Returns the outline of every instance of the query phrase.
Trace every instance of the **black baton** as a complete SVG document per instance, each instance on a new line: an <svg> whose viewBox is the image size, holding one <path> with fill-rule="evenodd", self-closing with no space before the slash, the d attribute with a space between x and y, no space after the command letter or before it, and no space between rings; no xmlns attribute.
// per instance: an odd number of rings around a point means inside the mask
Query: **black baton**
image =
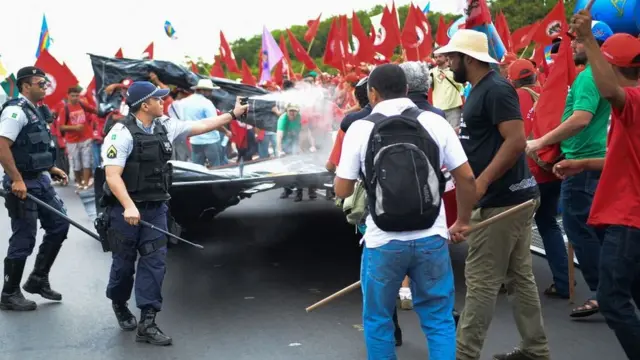
<svg viewBox="0 0 640 360"><path fill-rule="evenodd" d="M142 225L148 227L161 233L172 238L190 245L200 249L204 249L203 245L196 244L180 237L170 233L157 227L150 223L140 219L139 222Z"/></svg>
<svg viewBox="0 0 640 360"><path fill-rule="evenodd" d="M65 214L39 199L32 195L26 192L26 197L33 201L40 206L61 217L77 228L90 236L96 240L101 241L99 236L91 231L70 218ZM5 190L0 188L0 196L5 197L10 194Z"/></svg>

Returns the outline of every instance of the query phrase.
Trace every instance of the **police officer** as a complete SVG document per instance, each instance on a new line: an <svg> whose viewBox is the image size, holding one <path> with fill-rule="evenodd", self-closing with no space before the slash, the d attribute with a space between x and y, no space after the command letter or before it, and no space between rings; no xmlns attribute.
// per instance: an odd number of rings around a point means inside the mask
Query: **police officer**
<svg viewBox="0 0 640 360"><path fill-rule="evenodd" d="M12 194L6 195L5 202L11 222L12 231L7 255L4 261L4 283L0 300L0 309L24 311L36 310L36 302L24 298L19 286L27 258L34 250L38 218L45 233L37 255L34 268L23 288L27 292L40 295L46 299L58 301L62 299L62 295L51 289L49 282L49 273L54 262L68 233L69 225L65 220L45 210L38 209L37 204L26 198L27 192L60 211L66 213L63 202L57 195L51 184L51 179L43 173L48 171L53 178L68 182L66 173L54 166L56 156L52 136L48 130L45 115L48 109L36 106L45 96L48 82L43 71L35 67L25 67L18 71L16 80L20 93L18 98L10 100L3 105L0 111L0 163L4 169L3 188Z"/></svg>
<svg viewBox="0 0 640 360"><path fill-rule="evenodd" d="M161 290L166 269L165 264L167 238L158 232L138 225L140 218L167 231L167 202L170 198L168 190L170 184L171 168L168 163L172 155L172 142L181 136L194 136L218 129L246 112L247 106L237 102L234 109L219 116L195 122L186 122L163 116L163 98L169 93L169 89L161 89L146 81L132 83L128 90L126 102L130 108L129 115L123 120L114 125L107 135L102 148L102 157L106 180L104 200L109 221L107 233L112 252L112 263L109 281L106 292L107 297L112 300L112 306L118 322L122 330L131 331L137 328L136 341L159 345L169 345L173 340L161 331L155 323L156 313L161 310L162 302ZM135 273L135 294L137 307L142 310L139 325L127 306L134 284ZM134 265L138 257L138 263L136 271Z"/></svg>

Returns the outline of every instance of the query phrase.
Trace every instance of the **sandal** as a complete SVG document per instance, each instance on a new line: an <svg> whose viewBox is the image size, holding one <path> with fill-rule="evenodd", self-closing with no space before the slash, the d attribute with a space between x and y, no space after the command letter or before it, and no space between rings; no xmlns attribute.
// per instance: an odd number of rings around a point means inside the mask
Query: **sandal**
<svg viewBox="0 0 640 360"><path fill-rule="evenodd" d="M596 300L587 300L583 305L576 308L572 310L570 316L574 318L582 318L590 316L599 313L599 307Z"/></svg>
<svg viewBox="0 0 640 360"><path fill-rule="evenodd" d="M554 282L548 288L544 290L544 295L545 295L552 298L566 299L570 298L569 294L566 294L558 292L557 288Z"/></svg>

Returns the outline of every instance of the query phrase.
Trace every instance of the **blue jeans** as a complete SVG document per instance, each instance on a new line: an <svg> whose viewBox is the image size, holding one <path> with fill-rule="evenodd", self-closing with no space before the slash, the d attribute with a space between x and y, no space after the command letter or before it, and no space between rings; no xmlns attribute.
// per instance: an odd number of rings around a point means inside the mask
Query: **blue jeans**
<svg viewBox="0 0 640 360"><path fill-rule="evenodd" d="M265 132L264 139L258 143L258 152L260 159L269 158L269 144L273 149L275 156L276 154L276 133L272 132Z"/></svg>
<svg viewBox="0 0 640 360"><path fill-rule="evenodd" d="M213 144L204 144L200 145L192 144L192 162L201 165L205 166L205 160L208 160L210 165L214 167L216 166L220 166L220 143L215 143Z"/></svg>
<svg viewBox="0 0 640 360"><path fill-rule="evenodd" d="M600 257L600 281L597 292L597 297L601 312L610 328L614 331L617 338L629 359L640 359L640 320L636 312L637 308L640 304L640 229L621 226L609 226L605 232ZM632 298L636 306L631 303Z"/></svg>
<svg viewBox="0 0 640 360"><path fill-rule="evenodd" d="M568 257L561 229L557 221L559 199L562 181L556 181L538 184L540 192L540 206L537 211L534 218L544 245L547 260L553 276L553 280L557 291L560 295L569 295L568 264Z"/></svg>
<svg viewBox="0 0 640 360"><path fill-rule="evenodd" d="M584 278L591 291L595 294L598 287L599 277L599 261L601 244L603 235L601 231L587 225L589 215L594 196L600 177L601 171L587 171L563 180L561 187L561 194L563 225L568 239L572 244Z"/></svg>
<svg viewBox="0 0 640 360"><path fill-rule="evenodd" d="M94 140L92 147L93 157L93 169L95 172L95 169L99 167L101 164L101 150L102 144L97 142Z"/></svg>
<svg viewBox="0 0 640 360"><path fill-rule="evenodd" d="M455 323L452 313L454 305L454 281L447 241L438 235L410 241L392 241L380 247L363 249L361 268L361 278L363 297L363 317L365 341L369 360L396 360L393 315L396 305L397 293L406 274L410 277L414 308L419 317L422 329L427 339L427 343L431 359L446 360L455 360L456 345L455 340Z"/></svg>

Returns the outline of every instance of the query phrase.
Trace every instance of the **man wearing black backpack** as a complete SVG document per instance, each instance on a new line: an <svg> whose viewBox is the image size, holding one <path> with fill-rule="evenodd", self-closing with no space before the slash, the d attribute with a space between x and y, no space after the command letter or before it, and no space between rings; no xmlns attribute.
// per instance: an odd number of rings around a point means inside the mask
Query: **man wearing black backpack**
<svg viewBox="0 0 640 360"><path fill-rule="evenodd" d="M394 325L392 320L398 290L406 274L410 277L415 311L418 315L428 343L430 359L455 360L455 323L452 313L454 302L454 283L447 242L449 236L442 197L446 183L441 168L445 165L455 179L458 205L458 218L450 232L457 234L467 229L475 198L475 180L463 149L454 131L445 119L431 112L420 111L407 96L408 88L405 73L398 65L386 64L373 69L368 80L368 96L373 109L371 115L352 123L346 133L335 181L336 196L346 198L353 194L357 178L362 178L367 195L369 214L366 219L367 229L363 237L365 244L362 257L361 276L363 295L363 318L365 338L369 359L395 359Z"/></svg>
<svg viewBox="0 0 640 360"><path fill-rule="evenodd" d="M456 82L463 83L468 82L473 86L464 107L460 135L461 141L477 180L477 203L471 218L472 224L476 224L532 199L539 204L539 193L536 182L527 165L524 152L526 145L524 126L516 91L508 81L490 67L498 62L489 55L487 35L473 30L460 29L451 39L448 45L439 49L434 53L447 55ZM538 291L532 269L532 258L530 250L532 230L532 219L535 209L516 213L507 220L495 223L482 230L475 232L468 237L469 251L466 261L465 274L467 293L457 332L457 360L479 360L486 333L492 320L497 293L504 282L509 296L515 297L514 318L523 341L520 347L509 353L494 355L494 360L549 360L548 344L543 325ZM454 241L461 240L454 235Z"/></svg>

